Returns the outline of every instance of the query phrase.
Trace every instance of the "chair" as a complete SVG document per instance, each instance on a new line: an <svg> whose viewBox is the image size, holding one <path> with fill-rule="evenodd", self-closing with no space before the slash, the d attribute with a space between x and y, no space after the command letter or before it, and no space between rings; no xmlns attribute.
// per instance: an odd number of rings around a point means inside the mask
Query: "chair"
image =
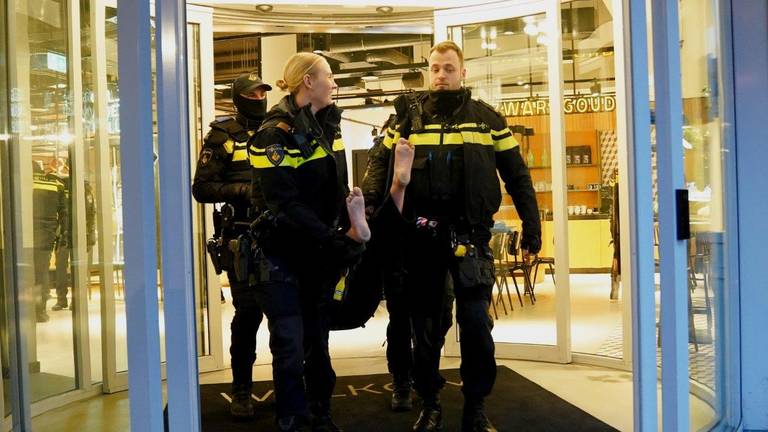
<svg viewBox="0 0 768 432"><path fill-rule="evenodd" d="M514 310L508 284L506 278L508 272L508 268L504 254L504 248L505 232L494 232L489 243L494 262L494 277L498 292L495 301L491 302L498 320L498 314L496 306L499 302L504 309L504 313L507 314L506 306L503 300L503 289L506 289L510 310Z"/></svg>
<svg viewBox="0 0 768 432"><path fill-rule="evenodd" d="M536 299L531 284L530 280L532 264L517 258L520 252L519 245L520 232L516 231L509 231L506 237L506 253L507 275L511 277L518 295L518 298L521 306L523 305L522 298L519 291L519 288L516 277L522 277L524 284L524 294L528 295L531 301L531 304L535 304Z"/></svg>

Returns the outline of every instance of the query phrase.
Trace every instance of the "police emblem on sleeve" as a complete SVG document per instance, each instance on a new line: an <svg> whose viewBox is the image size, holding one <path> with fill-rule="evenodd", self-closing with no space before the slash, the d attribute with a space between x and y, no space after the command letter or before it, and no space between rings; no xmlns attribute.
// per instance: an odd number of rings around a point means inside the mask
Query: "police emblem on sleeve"
<svg viewBox="0 0 768 432"><path fill-rule="evenodd" d="M279 166L284 159L285 155L285 151L284 147L280 144L273 144L265 148L265 152L268 159L274 166Z"/></svg>
<svg viewBox="0 0 768 432"><path fill-rule="evenodd" d="M207 166L210 161L213 151L209 148L205 148L201 153L199 160L200 165L204 167L205 166Z"/></svg>

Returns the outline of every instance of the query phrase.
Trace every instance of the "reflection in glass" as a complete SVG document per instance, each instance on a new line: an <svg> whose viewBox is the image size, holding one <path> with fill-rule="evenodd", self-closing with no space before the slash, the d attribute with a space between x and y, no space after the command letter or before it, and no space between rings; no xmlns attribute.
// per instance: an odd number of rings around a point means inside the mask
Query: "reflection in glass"
<svg viewBox="0 0 768 432"><path fill-rule="evenodd" d="M75 368L73 314L68 308L71 294L72 212L72 199L70 179L71 154L72 146L77 145L73 132L71 77L68 73L70 58L67 42L69 34L66 3L54 3L59 8L28 9L23 2L18 4L15 17L18 30L13 40L16 52L29 54L29 62L19 61L14 64L17 79L14 90L18 119L14 132L19 134L20 163L26 165L13 167L20 174L12 176L19 180L24 172L30 173L31 181L13 186L21 193L31 197L31 208L22 208L22 224L31 224L33 256L33 283L25 286L32 322L20 324L26 329L32 402L75 389ZM51 290L55 290L54 301L50 302Z"/></svg>

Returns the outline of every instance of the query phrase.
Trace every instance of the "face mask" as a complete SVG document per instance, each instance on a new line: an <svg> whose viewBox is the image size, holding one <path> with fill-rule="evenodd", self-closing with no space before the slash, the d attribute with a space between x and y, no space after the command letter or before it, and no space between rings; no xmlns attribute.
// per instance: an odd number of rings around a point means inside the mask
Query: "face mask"
<svg viewBox="0 0 768 432"><path fill-rule="evenodd" d="M266 114L267 102L266 98L260 100L250 99L243 97L239 94L236 94L233 98L234 105L239 113L249 119L263 119Z"/></svg>
<svg viewBox="0 0 768 432"><path fill-rule="evenodd" d="M434 108L435 112L444 116L450 116L461 106L464 101L464 95L465 93L463 89L457 90L449 90L429 91L429 98L431 103Z"/></svg>

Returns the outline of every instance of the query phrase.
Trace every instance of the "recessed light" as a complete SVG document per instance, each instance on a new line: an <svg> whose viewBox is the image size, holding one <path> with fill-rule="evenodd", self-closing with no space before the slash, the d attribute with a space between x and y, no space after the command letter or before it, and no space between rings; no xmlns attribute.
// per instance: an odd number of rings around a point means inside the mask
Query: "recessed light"
<svg viewBox="0 0 768 432"><path fill-rule="evenodd" d="M272 5L264 4L260 4L255 6L256 10L257 10L263 13L267 13L272 11L273 10L273 6Z"/></svg>
<svg viewBox="0 0 768 432"><path fill-rule="evenodd" d="M389 14L393 12L393 7L389 6L380 6L376 8L376 11L383 14Z"/></svg>
<svg viewBox="0 0 768 432"><path fill-rule="evenodd" d="M371 74L367 74L360 77L364 81L368 82L378 80L379 78L378 76Z"/></svg>

